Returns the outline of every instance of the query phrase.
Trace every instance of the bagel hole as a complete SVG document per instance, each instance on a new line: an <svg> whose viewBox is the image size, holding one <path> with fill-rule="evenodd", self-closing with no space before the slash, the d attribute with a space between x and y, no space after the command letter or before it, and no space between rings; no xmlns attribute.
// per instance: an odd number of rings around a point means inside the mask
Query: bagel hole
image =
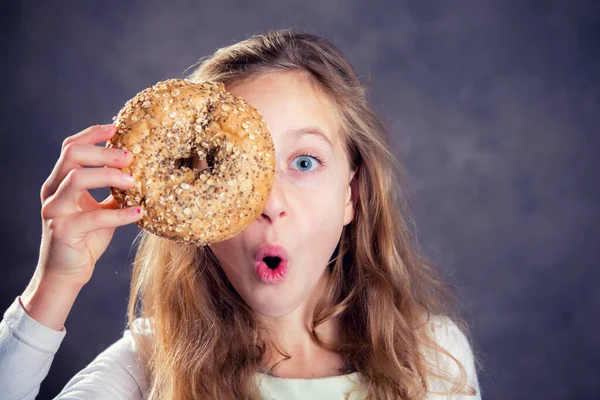
<svg viewBox="0 0 600 400"><path fill-rule="evenodd" d="M178 169L188 168L189 169L195 169L195 164L199 163L194 159L199 158L196 156L194 157L180 158L175 160L175 168Z"/></svg>
<svg viewBox="0 0 600 400"><path fill-rule="evenodd" d="M202 172L206 170L212 170L214 163L214 152L207 152L206 157L202 157L198 154L194 154L192 157L179 158L175 160L175 169L181 169L186 168L194 171L198 173Z"/></svg>

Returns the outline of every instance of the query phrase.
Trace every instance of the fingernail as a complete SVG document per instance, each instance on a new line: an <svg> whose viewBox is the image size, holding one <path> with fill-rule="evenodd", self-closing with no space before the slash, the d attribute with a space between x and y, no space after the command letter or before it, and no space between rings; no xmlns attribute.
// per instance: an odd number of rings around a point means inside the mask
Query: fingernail
<svg viewBox="0 0 600 400"><path fill-rule="evenodd" d="M132 209L132 212L133 214L138 216L143 215L143 209L139 207L136 207Z"/></svg>
<svg viewBox="0 0 600 400"><path fill-rule="evenodd" d="M104 125L100 128L105 132L109 132L113 130L114 126L113 124L106 124L108 125Z"/></svg>
<svg viewBox="0 0 600 400"><path fill-rule="evenodd" d="M123 151L122 153L124 158L128 157L129 153L128 151Z"/></svg>
<svg viewBox="0 0 600 400"><path fill-rule="evenodd" d="M133 175L130 173L125 173L124 175L123 173L123 178L127 181L133 181L134 179Z"/></svg>

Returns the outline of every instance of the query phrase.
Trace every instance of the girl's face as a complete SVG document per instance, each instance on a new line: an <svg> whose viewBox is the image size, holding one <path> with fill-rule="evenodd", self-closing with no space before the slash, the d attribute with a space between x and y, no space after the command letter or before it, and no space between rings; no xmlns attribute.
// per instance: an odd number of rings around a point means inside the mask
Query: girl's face
<svg viewBox="0 0 600 400"><path fill-rule="evenodd" d="M274 317L286 315L305 302L321 278L340 238L343 226L353 219L350 185L351 173L341 138L338 132L340 128L333 104L316 92L305 76L289 72L263 75L245 82L234 83L226 88L232 93L241 96L261 113L269 128L274 142L276 163L274 184L261 215L245 230L231 239L210 245L212 250L235 289L254 311L265 316ZM265 254L285 258L274 270L260 260ZM275 254L280 246L285 252Z"/></svg>

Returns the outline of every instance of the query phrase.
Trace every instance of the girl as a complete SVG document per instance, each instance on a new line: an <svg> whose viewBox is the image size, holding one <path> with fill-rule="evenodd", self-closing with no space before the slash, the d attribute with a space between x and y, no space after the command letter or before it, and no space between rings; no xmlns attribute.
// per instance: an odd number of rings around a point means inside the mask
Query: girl
<svg viewBox="0 0 600 400"><path fill-rule="evenodd" d="M58 398L189 399L393 399L481 398L469 343L451 318L445 288L416 250L408 229L405 207L399 198L394 173L396 165L384 127L370 107L363 87L341 52L321 37L288 31L275 31L220 49L188 76L193 81L221 81L231 93L240 95L261 112L272 134L276 156L276 178L262 214L248 228L233 239L203 247L183 245L142 232L133 268L128 329L122 337L68 383ZM97 204L87 189L110 186L128 188L134 183L118 169L130 164L132 154L93 145L110 139L116 129L111 125L90 128L65 140L60 158L41 191L43 230L40 259L32 281L7 311L1 326L0 387L13 398L34 398L65 333L64 323L79 290L88 282L98 258L105 250L116 227L137 221L144 211L138 208L118 209L112 197ZM256 264L263 256L276 254L288 266L285 278L275 282L260 278ZM17 375L18 364L29 366L25 376Z"/></svg>

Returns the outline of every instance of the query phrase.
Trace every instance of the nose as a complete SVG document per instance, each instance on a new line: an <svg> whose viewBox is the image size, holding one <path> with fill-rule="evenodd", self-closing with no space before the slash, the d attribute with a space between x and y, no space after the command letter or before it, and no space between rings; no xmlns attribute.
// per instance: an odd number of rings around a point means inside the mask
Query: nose
<svg viewBox="0 0 600 400"><path fill-rule="evenodd" d="M266 219L273 223L278 219L286 215L286 201L285 196L280 180L281 179L276 172L272 187L269 195L262 211L261 217Z"/></svg>

